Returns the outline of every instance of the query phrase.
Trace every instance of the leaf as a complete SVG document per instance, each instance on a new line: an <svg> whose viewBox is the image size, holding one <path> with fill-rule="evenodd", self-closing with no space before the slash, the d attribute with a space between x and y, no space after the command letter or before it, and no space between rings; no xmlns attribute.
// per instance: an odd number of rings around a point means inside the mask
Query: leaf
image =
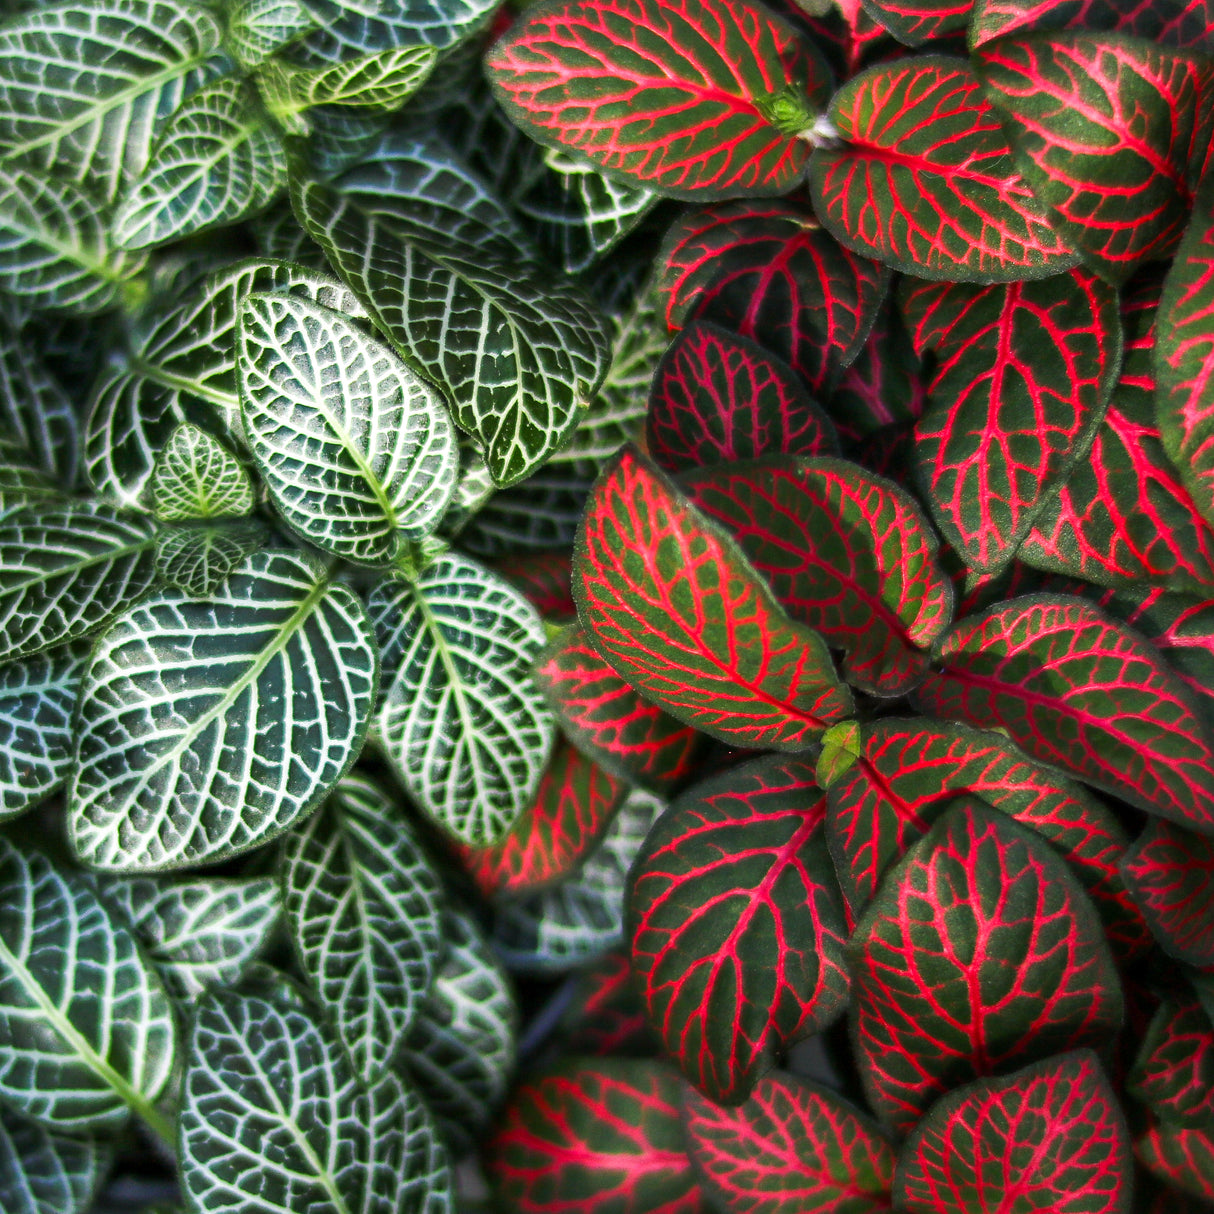
<svg viewBox="0 0 1214 1214"><path fill-rule="evenodd" d="M837 453L837 442L830 422L808 395L792 369L756 343L708 321L693 321L676 333L654 374L646 425L646 445L655 462L670 472L776 454L830 455Z"/></svg>
<svg viewBox="0 0 1214 1214"><path fill-rule="evenodd" d="M304 1209L329 1209L345 1214L448 1214L452 1210L451 1175L431 1120L419 1098L392 1075L365 1094L339 1045L305 1010L259 996L223 991L203 996L194 1015L180 1118L181 1181L192 1209L202 1214L248 1208L251 1201L268 1214L291 1214Z"/></svg>
<svg viewBox="0 0 1214 1214"><path fill-rule="evenodd" d="M0 162L0 286L30 309L49 310L84 317L105 311L121 302L125 287L144 269L146 255L115 250L97 202L81 188L55 177L44 177L9 161ZM3 83L0 79L0 106L3 102ZM0 51L4 34L0 29Z"/></svg>
<svg viewBox="0 0 1214 1214"><path fill-rule="evenodd" d="M190 1004L209 988L234 985L262 947L279 919L280 905L277 883L271 878L205 878L183 881L138 877L100 879L94 884L103 903L130 928L154 966L167 992L183 1005Z"/></svg>
<svg viewBox="0 0 1214 1214"><path fill-rule="evenodd" d="M240 307L237 335L242 408L248 442L277 509L291 527L314 545L360 563L383 564L391 561L401 540L422 540L436 528L454 489L457 455L454 431L440 396L386 346L366 336L344 317L309 300L277 294L247 296Z"/></svg>
<svg viewBox="0 0 1214 1214"><path fill-rule="evenodd" d="M1042 840L970 796L962 796L891 871L857 925L851 943L855 1039L866 1097L884 1122L904 1134L937 1097L974 1078L1001 1074L1056 1053L1085 1046L1104 1048L1120 1028L1123 1011L1120 984L1097 915L1064 864Z"/></svg>
<svg viewBox="0 0 1214 1214"><path fill-rule="evenodd" d="M633 984L628 949L622 948L604 954L570 978L573 994L560 1027L565 1048L571 1056L590 1054L602 1057L652 1057L656 1050L639 997Z"/></svg>
<svg viewBox="0 0 1214 1214"><path fill-rule="evenodd" d="M225 525L187 525L164 530L157 534L156 575L161 581L184 592L189 598L202 599L213 595L246 557L259 550L269 540L269 531L260 521L252 520Z"/></svg>
<svg viewBox="0 0 1214 1214"><path fill-rule="evenodd" d="M369 308L375 324L399 350L445 390L453 403L455 423L479 440L495 483L503 487L525 478L567 439L607 370L610 343L603 318L573 285L553 280L551 273L457 244L434 242L420 225L406 225L398 218L389 224L312 182L295 183L292 199L299 219L337 271Z"/></svg>
<svg viewBox="0 0 1214 1214"><path fill-rule="evenodd" d="M174 1064L175 1029L171 1005L158 978L129 935L109 914L77 875L57 868L38 852L20 850L0 836L0 886L7 891L0 910L0 1091L7 1105L57 1131L119 1130L133 1111L162 1131L165 1123L152 1105L169 1079Z"/></svg>
<svg viewBox="0 0 1214 1214"><path fill-rule="evenodd" d="M314 58L336 61L387 46L431 45L440 50L451 48L469 38L488 22L496 8L495 0L424 0L420 3L416 0L299 0L305 9L323 28L306 39L305 49Z"/></svg>
<svg viewBox="0 0 1214 1214"><path fill-rule="evenodd" d="M71 761L72 743L71 720L86 655L83 647L64 647L0 666L0 820L11 818L44 801L65 782Z"/></svg>
<svg viewBox="0 0 1214 1214"><path fill-rule="evenodd" d="M513 1078L520 1013L511 983L474 920L467 914L446 910L441 921L444 948L431 989L420 1004L406 1043L403 1058L408 1075L422 1096L457 1158L470 1153L482 1139Z"/></svg>
<svg viewBox="0 0 1214 1214"><path fill-rule="evenodd" d="M368 1087L379 1081L401 1046L433 977L440 947L439 882L404 815L379 787L360 777L346 777L331 794L321 811L285 837L280 878L287 923L302 969L354 1067L358 1080Z"/></svg>
<svg viewBox="0 0 1214 1214"><path fill-rule="evenodd" d="M1214 967L1214 843L1208 838L1155 818L1127 853L1120 866L1128 891L1138 904L1156 940L1168 955L1200 968Z"/></svg>
<svg viewBox="0 0 1214 1214"><path fill-rule="evenodd" d="M1124 887L1118 868L1129 841L1116 818L1080 786L1058 774L1038 768L1001 735L921 718L889 718L855 728L849 765L829 774L827 836L843 893L858 916L875 895L889 870L961 794L975 797L1048 840L1071 867L1101 915L1110 943L1121 960L1143 954L1151 941L1144 922Z"/></svg>
<svg viewBox="0 0 1214 1214"><path fill-rule="evenodd" d="M620 678L594 647L582 626L575 624L557 633L536 662L536 678L565 735L598 765L618 777L661 794L687 779L703 749L701 735L639 695L630 684Z"/></svg>
<svg viewBox="0 0 1214 1214"><path fill-rule="evenodd" d="M1115 285L1122 285L1144 261L1171 256L1184 227L1190 202L1185 176L1199 99L1209 72L1196 59L1164 50L1149 41L1115 34L1060 31L1044 35L1003 38L977 52L978 72L987 96L1003 118L1017 167L1063 238L1081 253L1090 268Z"/></svg>
<svg viewBox="0 0 1214 1214"><path fill-rule="evenodd" d="M704 1208L684 1145L679 1113L681 1085L676 1072L657 1062L630 1059L586 1060L568 1059L534 1077L515 1091L488 1146L487 1171L507 1208L522 1214L553 1214L573 1208L622 1214L696 1214Z"/></svg>
<svg viewBox="0 0 1214 1214"><path fill-rule="evenodd" d="M1077 1050L1021 1069L1003 1079L967 1084L945 1095L914 1130L900 1153L894 1199L909 1214L967 1214L975 1209L996 1208L1003 1214L1026 1214L1045 1209L1102 1214L1123 1214L1130 1209L1132 1162L1129 1134L1115 1093L1090 1050Z"/></svg>
<svg viewBox="0 0 1214 1214"><path fill-rule="evenodd" d="M141 520L125 518L101 503L77 502L63 505L28 507L0 520L0 637L0 660L8 661L89 636L107 626L115 617L149 590L155 577L152 529Z"/></svg>
<svg viewBox="0 0 1214 1214"><path fill-rule="evenodd" d="M905 46L918 47L935 40L966 30L974 6L972 0L868 0L865 8L868 14L894 35Z"/></svg>
<svg viewBox="0 0 1214 1214"><path fill-rule="evenodd" d="M969 36L971 50L1004 35L1053 29L1080 28L1090 31L1115 30L1154 40L1163 46L1180 49L1209 47L1210 13L1207 0L1166 0L1146 6L1126 7L1113 0L1069 0L1061 4L1041 4L1036 0L975 0Z"/></svg>
<svg viewBox="0 0 1214 1214"><path fill-rule="evenodd" d="M1196 997L1185 997L1178 1000L1165 999L1152 1019L1127 1080L1127 1088L1132 1095L1151 1109L1152 1113L1173 1124L1214 1131L1214 1025Z"/></svg>
<svg viewBox="0 0 1214 1214"><path fill-rule="evenodd" d="M936 538L911 497L892 483L868 475L855 464L840 460L777 456L745 464L725 464L683 476L683 488L700 511L724 526L794 620L818 632L831 646L845 650L844 676L856 688L882 697L902 694L925 675L928 663L925 651L947 628L952 616L952 589L938 563Z"/></svg>
<svg viewBox="0 0 1214 1214"><path fill-rule="evenodd" d="M491 564L493 568L522 593L544 619L570 618L576 614L570 583L572 555L566 550L557 550L511 554Z"/></svg>
<svg viewBox="0 0 1214 1214"><path fill-rule="evenodd" d="M460 860L485 898L505 897L534 892L555 884L571 875L599 841L628 789L624 781L608 773L567 743L558 743L546 768L532 805L517 819L509 833L497 844L484 848L461 847Z"/></svg>
<svg viewBox="0 0 1214 1214"><path fill-rule="evenodd" d="M393 46L327 67L305 70L273 60L259 74L259 84L270 113L288 127L297 114L316 105L340 105L375 111L393 112L397 109L424 84L436 63L437 53L433 46Z"/></svg>
<svg viewBox="0 0 1214 1214"><path fill-rule="evenodd" d="M799 758L763 757L699 784L676 800L651 831L629 880L628 912L632 930L632 966L653 1029L685 1076L717 1104L737 1104L746 1098L758 1078L789 1045L826 1027L841 1013L847 1001L848 977L843 953L849 927L825 842L826 802L815 782L813 766Z"/></svg>
<svg viewBox="0 0 1214 1214"><path fill-rule="evenodd" d="M385 750L413 799L450 835L475 847L491 844L503 838L533 798L552 744L554 721L531 677L531 665L544 644L545 632L534 610L519 593L481 564L450 552L431 565L414 583L390 579L379 582L367 600L384 664L384 694L375 722Z"/></svg>
<svg viewBox="0 0 1214 1214"><path fill-rule="evenodd" d="M1001 727L1033 757L1107 790L1148 811L1199 829L1214 830L1214 755L1182 685L1143 640L1087 603L1064 596L1029 595L961 621L936 649L941 668L914 692L919 705L942 719L958 718L982 727Z"/></svg>
<svg viewBox="0 0 1214 1214"><path fill-rule="evenodd" d="M69 794L69 827L74 854L96 869L123 871L177 868L236 855L279 835L314 810L358 756L376 694L378 662L370 627L360 603L346 587L332 583L314 557L274 550L253 554L211 598L196 602L178 590L165 590L123 616L96 645L78 700L73 774Z"/></svg>
<svg viewBox="0 0 1214 1214"><path fill-rule="evenodd" d="M609 5L578 0L548 0L541 9L532 8L492 48L485 64L495 95L515 123L540 143L577 152L610 174L679 199L785 194L802 176L809 148L795 137L811 127L829 89L826 67L790 27L765 10L745 9L731 0L705 0L692 9L673 0L615 0ZM629 121L638 113L653 112L651 121Z"/></svg>
<svg viewBox="0 0 1214 1214"><path fill-rule="evenodd" d="M168 522L249 515L255 504L252 486L248 474L231 453L211 435L187 422L177 426L158 458L152 472L151 483L155 514L159 521Z"/></svg>
<svg viewBox="0 0 1214 1214"><path fill-rule="evenodd" d="M260 64L277 50L300 37L313 27L313 20L296 0L232 0L228 5L226 36L227 46L241 66L248 68Z"/></svg>
<svg viewBox="0 0 1214 1214"><path fill-rule="evenodd" d="M660 271L658 288L665 301L667 322L673 330L695 319L714 321L761 344L791 366L814 393L827 387L857 355L868 334L887 289L889 274L883 267L842 247L823 229L807 206L780 200L771 202L734 202L688 212L669 229L658 256Z"/></svg>
<svg viewBox="0 0 1214 1214"><path fill-rule="evenodd" d="M226 76L199 89L182 103L163 127L144 172L122 196L113 220L113 238L119 247L130 250L151 247L237 221L264 209L286 187L287 157L278 135L268 124L255 92L247 82Z"/></svg>
<svg viewBox="0 0 1214 1214"><path fill-rule="evenodd" d="M215 17L199 5L178 0L94 0L90 4L59 3L42 5L0 29L0 151L10 160L20 159L40 175L50 170L96 189L107 203L146 166L161 120L220 68L221 30Z"/></svg>
<svg viewBox="0 0 1214 1214"><path fill-rule="evenodd" d="M843 245L917 277L978 282L1011 281L1048 276L1076 265L1077 258L1050 226L1042 208L1018 172L995 111L984 98L979 81L964 63L938 56L921 56L898 63L875 66L852 79L835 95L827 116L843 143L816 149L810 161L810 188L815 210L824 225Z"/></svg>
<svg viewBox="0 0 1214 1214"><path fill-rule="evenodd" d="M583 627L616 672L671 715L718 739L747 746L795 750L807 748L831 722L851 712L851 695L837 680L822 638L788 619L757 574L721 529L696 511L663 475L627 447L597 480L574 551L574 595Z"/></svg>
<svg viewBox="0 0 1214 1214"><path fill-rule="evenodd" d="M81 1214L90 1207L111 1162L113 1152L103 1140L93 1136L66 1136L46 1128L5 1107L0 1107L0 1205L10 1214Z"/></svg>
<svg viewBox="0 0 1214 1214"><path fill-rule="evenodd" d="M1208 1202L1214 1199L1214 1186L1209 1179L1214 1173L1214 1135L1197 1129L1157 1125L1152 1127L1135 1142L1135 1155L1143 1166L1178 1190Z"/></svg>
<svg viewBox="0 0 1214 1214"><path fill-rule="evenodd" d="M779 1072L772 1072L761 1078L747 1100L734 1108L722 1108L691 1089L684 1095L684 1119L689 1151L707 1191L716 1197L724 1210L748 1210L755 1214L803 1214L807 1209L840 1214L877 1214L888 1210L895 1160L893 1148L878 1128L827 1089Z"/></svg>
<svg viewBox="0 0 1214 1214"><path fill-rule="evenodd" d="M985 287L943 283L909 286L901 302L918 355L935 354L926 410L916 425L915 464L924 497L945 537L971 569L992 573L1005 566L1068 473L1089 447L1121 366L1121 329L1116 292L1083 269L1037 281Z"/></svg>

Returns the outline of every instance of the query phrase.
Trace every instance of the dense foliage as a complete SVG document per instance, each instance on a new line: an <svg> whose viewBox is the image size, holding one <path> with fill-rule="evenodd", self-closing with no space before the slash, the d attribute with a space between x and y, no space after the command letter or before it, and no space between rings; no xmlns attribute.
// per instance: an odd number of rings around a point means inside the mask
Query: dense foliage
<svg viewBox="0 0 1214 1214"><path fill-rule="evenodd" d="M7 1214L75 1214L127 1204L208 1214L572 1214L995 1214L1196 1214L1214 1204L1214 5L1204 0L558 0L500 10L495 0L0 0L0 1208Z"/></svg>

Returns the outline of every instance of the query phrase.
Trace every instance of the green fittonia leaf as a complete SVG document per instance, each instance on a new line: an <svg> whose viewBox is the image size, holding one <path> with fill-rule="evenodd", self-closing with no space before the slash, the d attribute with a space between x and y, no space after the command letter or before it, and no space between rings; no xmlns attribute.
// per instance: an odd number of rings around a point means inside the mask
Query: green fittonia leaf
<svg viewBox="0 0 1214 1214"><path fill-rule="evenodd" d="M403 814L379 788L362 778L350 777L343 781L319 813L285 837L282 868L283 895L290 932L304 971L350 1058L361 1083L376 1083L395 1054L430 983L440 948L438 881Z"/></svg>
<svg viewBox="0 0 1214 1214"><path fill-rule="evenodd" d="M238 367L247 440L275 504L291 527L317 546L360 563L383 564L391 560L401 539L418 541L434 531L454 491L457 455L454 429L439 394L381 343L366 336L346 318L306 299L259 293L242 303L238 323Z"/></svg>
<svg viewBox="0 0 1214 1214"><path fill-rule="evenodd" d="M269 536L268 527L256 520L241 520L233 523L189 524L162 530L157 536L156 573L161 582L179 589L192 598L205 598L213 594L246 557L265 545Z"/></svg>
<svg viewBox="0 0 1214 1214"><path fill-rule="evenodd" d="M523 596L500 577L466 557L449 552L414 582L397 579L380 582L367 603L379 640L384 666L384 697L375 721L383 746L412 796L443 828L465 843L481 846L498 842L532 801L554 737L554 719L530 672L547 638L539 617Z"/></svg>
<svg viewBox="0 0 1214 1214"><path fill-rule="evenodd" d="M313 27L313 20L296 0L229 0L227 7L227 46L236 59L245 67L256 66L277 50L306 33Z"/></svg>
<svg viewBox="0 0 1214 1214"><path fill-rule="evenodd" d="M47 1128L6 1107L0 1106L0 1208L8 1214L79 1214L89 1206L109 1166L114 1151L103 1138L93 1135L66 1135Z"/></svg>
<svg viewBox="0 0 1214 1214"><path fill-rule="evenodd" d="M254 507L254 495L248 474L231 453L214 437L190 423L184 423L176 428L158 457L151 478L155 516L162 522L172 522L248 515Z"/></svg>
<svg viewBox="0 0 1214 1214"><path fill-rule="evenodd" d="M69 812L75 854L95 868L123 871L176 868L237 854L280 834L310 812L345 773L361 747L377 688L378 660L363 607L348 589L330 581L316 559L285 551L267 551L251 556L212 598L196 602L177 590L164 591L126 614L97 644L81 691Z"/></svg>
<svg viewBox="0 0 1214 1214"><path fill-rule="evenodd" d="M298 1214L305 1209L334 1214L450 1214L451 1180L446 1158L424 1104L393 1075L364 1092L336 1039L304 1009L276 999L225 991L209 994L200 1001L193 1022L180 1121L182 1183L197 1214L234 1214L254 1207L262 1214Z"/></svg>
<svg viewBox="0 0 1214 1214"><path fill-rule="evenodd" d="M0 837L0 886L6 893L0 904L0 1095L6 1103L52 1127L73 1131L119 1127L134 1110L164 1133L164 1124L152 1104L167 1082L173 1066L175 1036L171 1003L158 977L133 940L79 877L57 868L38 852L19 850Z"/></svg>

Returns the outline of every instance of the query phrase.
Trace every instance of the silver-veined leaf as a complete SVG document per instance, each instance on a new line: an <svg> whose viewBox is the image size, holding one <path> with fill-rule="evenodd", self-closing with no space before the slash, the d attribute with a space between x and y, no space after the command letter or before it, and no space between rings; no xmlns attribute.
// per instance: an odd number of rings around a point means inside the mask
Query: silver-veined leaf
<svg viewBox="0 0 1214 1214"><path fill-rule="evenodd" d="M293 182L293 201L299 218L339 274L366 304L375 323L404 354L447 391L457 424L479 440L494 482L503 487L527 477L568 439L607 370L611 351L605 316L573 284L536 265L429 237L424 230L397 217L388 223L317 182Z"/></svg>
<svg viewBox="0 0 1214 1214"><path fill-rule="evenodd" d="M466 39L489 22L500 0L299 0L321 28L304 41L303 50L309 59L336 62L387 47L424 44L445 50Z"/></svg>
<svg viewBox="0 0 1214 1214"><path fill-rule="evenodd" d="M152 474L152 493L155 516L163 522L243 516L251 512L255 504L252 486L248 474L231 453L214 437L190 423L182 423L173 432L157 459Z"/></svg>
<svg viewBox="0 0 1214 1214"><path fill-rule="evenodd" d="M0 820L10 818L43 801L66 780L71 758L71 720L87 651L79 645L36 654L0 667Z"/></svg>
<svg viewBox="0 0 1214 1214"><path fill-rule="evenodd" d="M89 185L108 202L116 197L124 181L139 174L146 163L159 125L189 93L222 68L220 27L205 7L182 0L94 0L90 4L60 3L45 5L0 29L0 153Z"/></svg>
<svg viewBox="0 0 1214 1214"><path fill-rule="evenodd" d="M210 987L234 985L265 943L282 910L277 881L272 878L203 878L181 881L150 877L109 877L98 880L98 891L103 901L131 928L157 970L168 993L184 1005L195 1000Z"/></svg>
<svg viewBox="0 0 1214 1214"><path fill-rule="evenodd" d="M7 162L0 162L0 288L32 309L58 311L82 317L105 311L121 301L125 285L143 269L147 255L114 249L98 202L78 185Z"/></svg>
<svg viewBox="0 0 1214 1214"><path fill-rule="evenodd" d="M446 910L442 917L444 949L431 991L423 1001L407 1041L404 1061L406 1070L424 1098L447 1142L458 1157L470 1153L481 1139L506 1092L513 1075L516 1057L519 1011L512 984L475 921L465 912Z"/></svg>
<svg viewBox="0 0 1214 1214"><path fill-rule="evenodd" d="M374 725L386 752L415 801L449 833L464 842L479 846L498 842L531 803L555 736L554 720L530 670L547 637L536 611L519 592L490 570L463 556L450 552L432 564L418 580L388 579L375 586L368 603L384 661L384 695Z"/></svg>
<svg viewBox="0 0 1214 1214"><path fill-rule="evenodd" d="M296 0L232 0L228 8L227 31L227 45L236 59L246 68L256 66L277 50L309 31L315 23Z"/></svg>
<svg viewBox="0 0 1214 1214"><path fill-rule="evenodd" d="M393 47L321 68L303 69L271 59L259 74L259 84L268 110L290 130L302 112L318 105L337 105L387 112L395 111L426 81L435 65L438 53L430 46Z"/></svg>
<svg viewBox="0 0 1214 1214"><path fill-rule="evenodd" d="M69 504L30 506L0 520L0 661L7 661L94 634L149 590L154 580L154 540L152 528L143 520L124 517L100 503L74 502Z"/></svg>
<svg viewBox="0 0 1214 1214"><path fill-rule="evenodd" d="M238 363L246 437L275 505L289 525L312 544L359 563L382 564L392 560L400 538L416 542L435 530L454 490L457 459L455 432L441 397L387 346L367 336L341 314L296 296L261 294L248 297L241 306L238 324Z"/></svg>
<svg viewBox="0 0 1214 1214"><path fill-rule="evenodd" d="M233 77L224 77L204 86L185 100L164 126L145 171L122 196L112 223L115 242L124 249L144 249L236 221L264 209L287 185L287 157L280 138L269 122L251 85Z"/></svg>
<svg viewBox="0 0 1214 1214"><path fill-rule="evenodd" d="M154 1124L162 1124L152 1105L170 1077L174 1059L175 1033L171 1002L154 970L139 951L132 936L107 911L80 875L58 869L38 852L19 850L0 836L0 959L0 1098L35 1119L65 1131L120 1128L133 1110Z"/></svg>
<svg viewBox="0 0 1214 1214"><path fill-rule="evenodd" d="M213 595L244 559L265 545L270 537L269 529L257 519L232 522L186 524L162 529L157 536L156 559L156 576L165 584L179 589L191 598L205 598Z"/></svg>
<svg viewBox="0 0 1214 1214"><path fill-rule="evenodd" d="M282 888L288 924L300 963L363 1084L377 1083L398 1050L433 977L440 946L439 883L406 818L383 791L365 779L348 776L312 819L287 835L283 847Z"/></svg>
<svg viewBox="0 0 1214 1214"><path fill-rule="evenodd" d="M369 1092L363 1091L345 1054L325 1026L285 1000L227 991L206 994L196 1006L180 1117L182 1183L195 1214L302 1214L449 1214L452 1199L449 1167L432 1122L420 1099L391 1074Z"/></svg>
<svg viewBox="0 0 1214 1214"><path fill-rule="evenodd" d="M295 552L267 550L252 555L209 599L193 600L178 590L166 590L125 614L97 643L81 688L69 798L69 832L76 855L92 867L114 871L169 869L211 861L243 852L284 832L314 809L348 769L360 751L377 689L377 653L362 605L346 587L331 582L317 559Z"/></svg>
<svg viewBox="0 0 1214 1214"><path fill-rule="evenodd" d="M0 1105L0 1209L7 1214L80 1214L89 1207L112 1161L114 1150L102 1137L90 1134L69 1136L51 1130L9 1108Z"/></svg>

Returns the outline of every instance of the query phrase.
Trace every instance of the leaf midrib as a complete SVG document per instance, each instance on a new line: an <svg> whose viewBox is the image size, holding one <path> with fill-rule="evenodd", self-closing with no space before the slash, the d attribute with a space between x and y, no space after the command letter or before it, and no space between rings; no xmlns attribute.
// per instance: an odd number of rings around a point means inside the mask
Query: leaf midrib
<svg viewBox="0 0 1214 1214"><path fill-rule="evenodd" d="M0 599L16 594L20 594L54 579L79 573L103 562L115 561L151 548L155 542L155 536L150 536L140 542L117 548L111 548L83 559L72 562L16 584L0 584Z"/></svg>
<svg viewBox="0 0 1214 1214"><path fill-rule="evenodd" d="M174 375L155 363L136 357L129 360L130 370L162 386L191 394L228 412L235 413L239 410L239 397L235 394L225 394L203 385L198 381Z"/></svg>

